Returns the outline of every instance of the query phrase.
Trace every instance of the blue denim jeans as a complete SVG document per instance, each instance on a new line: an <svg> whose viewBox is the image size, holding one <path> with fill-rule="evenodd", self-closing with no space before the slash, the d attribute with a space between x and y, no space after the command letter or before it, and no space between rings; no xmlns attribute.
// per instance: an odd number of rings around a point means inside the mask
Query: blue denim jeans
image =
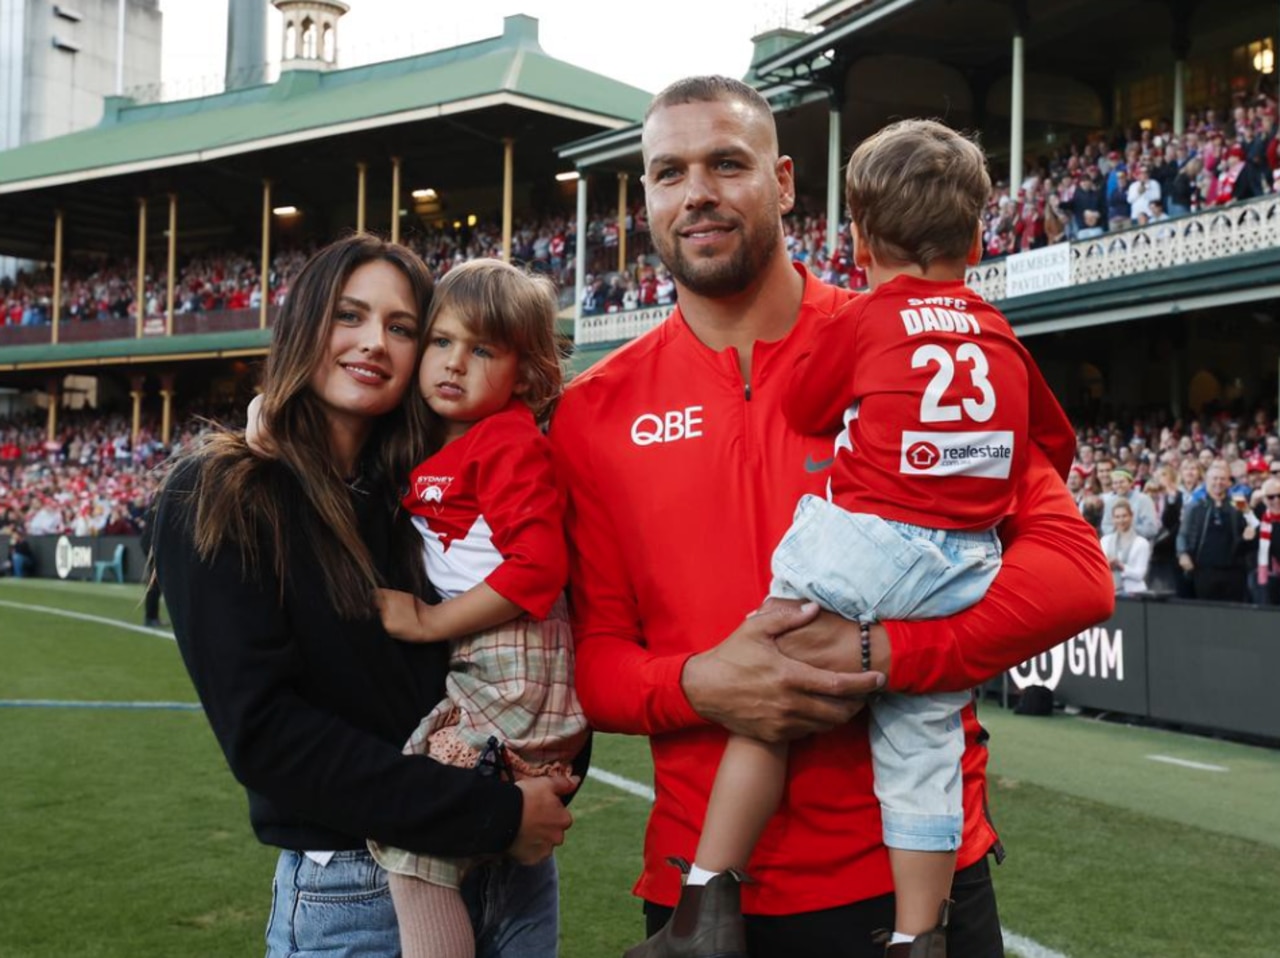
<svg viewBox="0 0 1280 958"><path fill-rule="evenodd" d="M851 513L817 496L802 497L791 526L774 552L771 596L813 600L824 608L854 621L934 618L953 614L979 601L1000 568L1001 545L994 529L974 533L940 530L889 521L865 513ZM963 823L960 759L965 745L960 711L971 700L969 691L915 696L883 694L870 701L870 740L886 847L925 851L952 851L959 847Z"/></svg>
<svg viewBox="0 0 1280 958"><path fill-rule="evenodd" d="M533 866L524 866L505 858L478 867L468 872L461 889L476 933L476 958L556 958L558 950L558 873L553 856Z"/></svg>
<svg viewBox="0 0 1280 958"><path fill-rule="evenodd" d="M398 958L400 951L399 931L385 872L366 851L340 851L323 867L299 852L284 850L280 852L273 884L273 903L266 934L267 958ZM555 958L558 946L558 875L553 857L533 866L522 866L506 858L471 870L461 888L476 934L476 958Z"/></svg>
<svg viewBox="0 0 1280 958"><path fill-rule="evenodd" d="M399 933L386 874L364 850L339 851L323 866L296 851L284 850L280 852L273 884L273 901L266 934L267 958L311 958L322 955L326 958L398 958L400 951Z"/></svg>

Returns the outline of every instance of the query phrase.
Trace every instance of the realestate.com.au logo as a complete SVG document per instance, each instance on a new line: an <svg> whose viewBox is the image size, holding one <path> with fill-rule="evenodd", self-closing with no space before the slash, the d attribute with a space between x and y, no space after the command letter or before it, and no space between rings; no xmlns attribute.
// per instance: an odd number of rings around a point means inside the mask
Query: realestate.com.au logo
<svg viewBox="0 0 1280 958"><path fill-rule="evenodd" d="M1124 681L1123 630L1119 629L1112 631L1104 627L1095 627L1086 630L1048 651L1010 670L1009 674L1016 687L1021 690L1032 686L1045 686L1051 690L1056 689L1066 673L1083 678Z"/></svg>

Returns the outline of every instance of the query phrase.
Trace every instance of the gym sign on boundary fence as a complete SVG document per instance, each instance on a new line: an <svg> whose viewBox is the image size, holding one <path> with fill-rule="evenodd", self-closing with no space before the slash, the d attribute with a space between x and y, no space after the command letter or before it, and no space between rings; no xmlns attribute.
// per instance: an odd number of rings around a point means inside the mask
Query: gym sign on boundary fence
<svg viewBox="0 0 1280 958"><path fill-rule="evenodd" d="M1056 700L1084 707L1146 715L1148 708L1146 662L1146 632L1144 606L1140 603L1118 602L1115 614L1107 622L1088 628L1045 653L1009 671L1010 681L1020 690L1035 685L1043 685L1052 690Z"/></svg>

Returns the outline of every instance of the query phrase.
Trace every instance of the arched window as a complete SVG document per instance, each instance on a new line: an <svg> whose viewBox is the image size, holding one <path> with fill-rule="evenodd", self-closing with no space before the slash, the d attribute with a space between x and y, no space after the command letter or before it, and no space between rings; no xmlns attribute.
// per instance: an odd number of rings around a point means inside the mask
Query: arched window
<svg viewBox="0 0 1280 958"><path fill-rule="evenodd" d="M318 51L318 42L316 26L315 22L309 18L304 19L301 26L302 36L302 59L316 59Z"/></svg>
<svg viewBox="0 0 1280 958"><path fill-rule="evenodd" d="M329 63L336 63L336 32L332 24L326 23L324 26L322 36L322 55L324 60Z"/></svg>
<svg viewBox="0 0 1280 958"><path fill-rule="evenodd" d="M296 58L298 53L298 45L297 28L291 19L286 24L284 38L284 60L290 60Z"/></svg>

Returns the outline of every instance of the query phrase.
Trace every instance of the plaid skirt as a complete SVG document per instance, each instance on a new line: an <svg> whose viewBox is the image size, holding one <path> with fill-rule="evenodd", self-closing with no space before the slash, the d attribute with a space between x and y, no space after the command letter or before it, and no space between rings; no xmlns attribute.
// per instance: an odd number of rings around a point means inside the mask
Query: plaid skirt
<svg viewBox="0 0 1280 958"><path fill-rule="evenodd" d="M405 754L426 755L444 764L474 768L491 737L504 747L504 757L516 778L568 773L570 764L585 743L587 722L572 687L573 649L566 604L562 595L544 621L525 616L453 643L445 698L423 719L404 747ZM466 870L476 860L435 857L370 842L369 849L384 869L448 887L458 887Z"/></svg>

